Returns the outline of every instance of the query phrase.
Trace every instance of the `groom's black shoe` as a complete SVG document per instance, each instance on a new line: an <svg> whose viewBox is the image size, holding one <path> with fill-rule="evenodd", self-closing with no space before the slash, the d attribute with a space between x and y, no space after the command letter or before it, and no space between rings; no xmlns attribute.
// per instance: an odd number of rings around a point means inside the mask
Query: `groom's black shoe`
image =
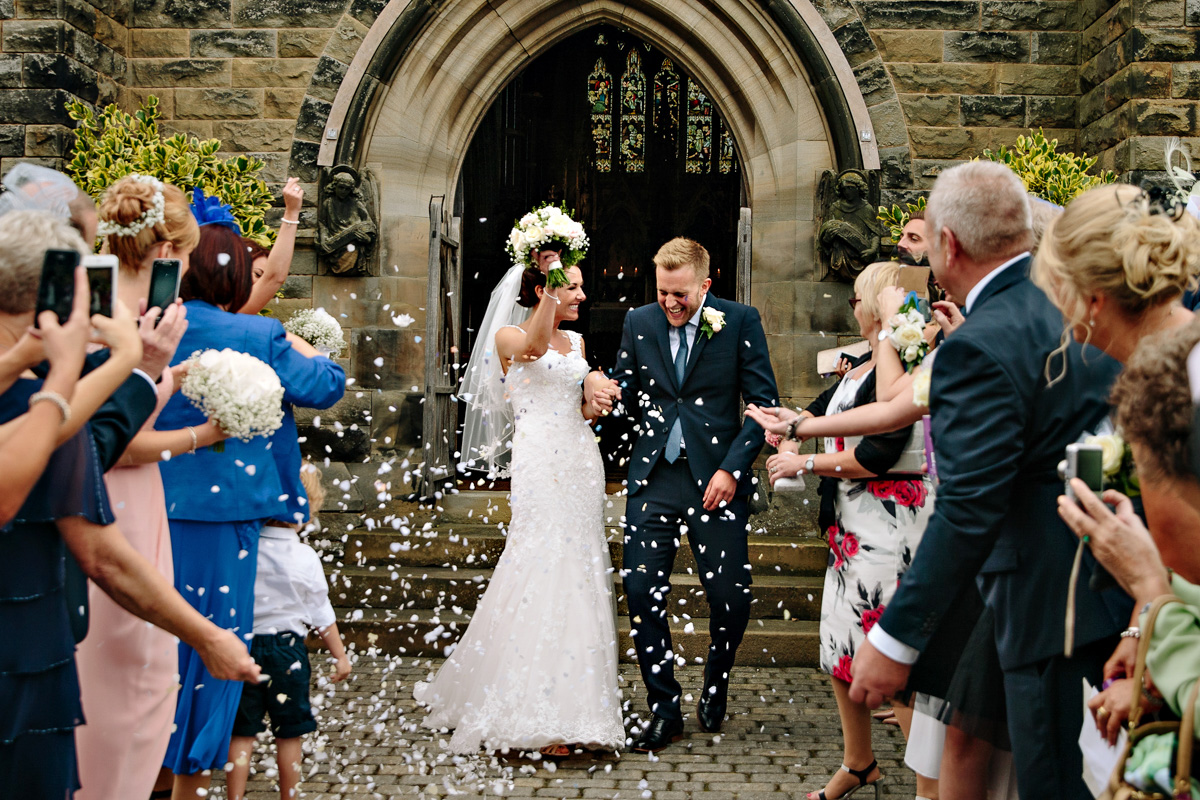
<svg viewBox="0 0 1200 800"><path fill-rule="evenodd" d="M697 708L697 719L701 729L707 733L716 733L720 731L725 717L727 705L728 677L715 677L710 680L707 667L705 673L705 683Z"/></svg>
<svg viewBox="0 0 1200 800"><path fill-rule="evenodd" d="M633 745L633 751L643 753L655 753L662 750L674 742L682 738L683 730L683 720L672 720L661 717L655 714L648 723L644 725L642 733Z"/></svg>

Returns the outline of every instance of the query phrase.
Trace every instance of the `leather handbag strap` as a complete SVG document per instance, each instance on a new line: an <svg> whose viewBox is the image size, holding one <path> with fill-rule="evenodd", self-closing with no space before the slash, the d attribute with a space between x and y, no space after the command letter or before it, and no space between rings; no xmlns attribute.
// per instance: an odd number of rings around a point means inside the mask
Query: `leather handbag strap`
<svg viewBox="0 0 1200 800"><path fill-rule="evenodd" d="M1200 678L1194 682L1187 700L1186 706L1182 711L1182 716L1178 736L1177 761L1175 783L1175 797L1184 800L1191 800L1191 782L1192 754L1195 737L1195 706L1200 693Z"/></svg>
<svg viewBox="0 0 1200 800"><path fill-rule="evenodd" d="M1156 598L1152 603L1144 623L1141 627L1138 643L1137 654L1132 684L1133 695L1132 699L1129 723L1129 730L1131 735L1138 724L1142 715L1141 698L1146 661L1155 623L1162 608L1169 603L1182 603L1182 599L1172 593Z"/></svg>

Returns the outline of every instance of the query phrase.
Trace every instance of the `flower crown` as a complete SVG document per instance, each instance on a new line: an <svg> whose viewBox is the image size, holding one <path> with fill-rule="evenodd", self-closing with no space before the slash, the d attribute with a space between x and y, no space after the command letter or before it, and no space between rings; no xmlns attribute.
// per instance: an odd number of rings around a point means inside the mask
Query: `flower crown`
<svg viewBox="0 0 1200 800"><path fill-rule="evenodd" d="M224 226L233 230L236 234L241 235L241 228L232 213L231 205L223 202L215 196L206 196L202 188L196 186L192 191L192 198L191 210L199 226L215 224Z"/></svg>
<svg viewBox="0 0 1200 800"><path fill-rule="evenodd" d="M165 221L163 186L162 182L152 176L133 173L128 176L131 180L151 186L154 190L154 194L151 204L138 218L126 225L121 225L112 221L104 220L100 221L97 230L97 235L102 237L113 236L136 236L143 230L154 226Z"/></svg>

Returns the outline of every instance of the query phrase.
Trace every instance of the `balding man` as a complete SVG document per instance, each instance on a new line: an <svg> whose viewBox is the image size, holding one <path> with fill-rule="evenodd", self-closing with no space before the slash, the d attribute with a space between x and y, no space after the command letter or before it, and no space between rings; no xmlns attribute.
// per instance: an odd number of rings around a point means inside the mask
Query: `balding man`
<svg viewBox="0 0 1200 800"><path fill-rule="evenodd" d="M905 685L910 668L963 589L975 580L995 618L995 641L1004 675L1008 720L1021 797L1092 798L1084 783L1078 739L1083 700L1081 678L1100 684L1103 666L1131 615L1131 601L1118 591L1090 592L1086 586L1095 562L1088 553L1079 577L1073 659L1064 657L1064 623L1071 569L1077 541L1056 514L1056 499L1063 489L1056 468L1066 448L1108 415L1107 394L1119 366L1095 350L1085 360L1077 343L1060 350L1063 316L1028 278L1032 237L1029 200L1022 182L1005 166L987 161L969 163L947 170L937 179L926 209L930 265L939 284L964 310L966 321L941 347L933 369L930 407L940 483L935 511L913 562L892 601L855 658L851 698L875 706Z"/></svg>

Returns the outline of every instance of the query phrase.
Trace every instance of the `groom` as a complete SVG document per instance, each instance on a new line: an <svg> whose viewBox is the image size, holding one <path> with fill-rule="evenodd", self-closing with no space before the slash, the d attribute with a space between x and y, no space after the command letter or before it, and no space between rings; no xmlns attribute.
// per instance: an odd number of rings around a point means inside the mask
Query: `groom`
<svg viewBox="0 0 1200 800"><path fill-rule="evenodd" d="M655 257L658 302L627 313L614 377L620 384L638 434L630 462L622 577L631 617L633 637L652 715L632 748L638 752L657 752L682 736L681 688L674 676L674 659L667 610L680 607L669 599L670 578L681 535L686 532L710 609L711 643L697 715L702 730L718 732L724 719L729 675L749 618L751 579L747 545L748 495L753 489L751 467L765 440L761 428L741 416L740 401L777 406L778 394L759 314L754 308L710 296L709 255L703 246L689 239L675 238L661 247Z"/></svg>

